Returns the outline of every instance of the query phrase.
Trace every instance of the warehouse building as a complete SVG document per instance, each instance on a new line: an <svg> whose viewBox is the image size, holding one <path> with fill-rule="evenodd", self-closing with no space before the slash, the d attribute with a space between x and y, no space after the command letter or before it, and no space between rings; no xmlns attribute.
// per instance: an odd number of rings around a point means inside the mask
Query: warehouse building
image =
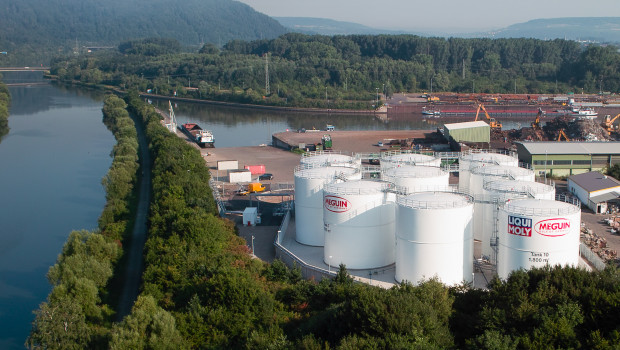
<svg viewBox="0 0 620 350"><path fill-rule="evenodd" d="M444 133L446 138L451 142L486 143L490 143L490 125L482 121L471 121L473 122L468 122L444 124Z"/></svg>
<svg viewBox="0 0 620 350"><path fill-rule="evenodd" d="M571 176L568 179L568 188L570 192L579 198L582 203L596 213L605 213L613 209L611 207L617 207L620 197L620 182L612 177L604 175L595 171Z"/></svg>
<svg viewBox="0 0 620 350"><path fill-rule="evenodd" d="M600 171L615 164L620 163L620 142L516 142L519 161L525 163L530 164L538 176L555 176L562 177L594 171Z"/></svg>

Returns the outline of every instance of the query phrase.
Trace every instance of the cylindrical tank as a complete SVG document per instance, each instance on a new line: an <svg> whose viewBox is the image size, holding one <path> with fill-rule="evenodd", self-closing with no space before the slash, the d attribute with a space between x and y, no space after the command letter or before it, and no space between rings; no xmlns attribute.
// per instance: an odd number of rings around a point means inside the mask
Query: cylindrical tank
<svg viewBox="0 0 620 350"><path fill-rule="evenodd" d="M482 163L478 167L470 168L469 193L475 197L477 195L483 193L483 183L485 179L510 179L520 181L535 181L535 173L530 169L514 166L505 166L486 163Z"/></svg>
<svg viewBox="0 0 620 350"><path fill-rule="evenodd" d="M438 167L403 165L383 170L382 179L393 184L402 192L408 194L416 192L427 191L446 190L449 186L449 174Z"/></svg>
<svg viewBox="0 0 620 350"><path fill-rule="evenodd" d="M338 153L321 151L314 152L308 152L303 154L300 160L300 164L304 167L308 168L315 167L335 166L348 167L354 167L356 168L361 166L361 159L357 158L347 155Z"/></svg>
<svg viewBox="0 0 620 350"><path fill-rule="evenodd" d="M429 155L414 153L402 153L386 152L382 154L380 160L381 170L384 171L387 169L403 165L411 165L424 166L441 167L441 159L433 156Z"/></svg>
<svg viewBox="0 0 620 350"><path fill-rule="evenodd" d="M395 279L399 282L407 281L416 284L423 280L436 276L444 283L448 285L455 285L464 281L473 282L473 249L472 222L473 200L470 196L460 194L444 192L423 192L397 198L396 223L396 270Z"/></svg>
<svg viewBox="0 0 620 350"><path fill-rule="evenodd" d="M474 209L474 228L480 227L476 224L480 223L481 256L495 261L496 257L496 243L498 235L497 228L498 212L499 206L504 204L507 200L532 198L537 199L546 199L553 200L555 197L555 187L540 183L528 181L504 180L484 181L483 190L483 195L478 197L475 202ZM476 232L474 236L476 239Z"/></svg>
<svg viewBox="0 0 620 350"><path fill-rule="evenodd" d="M322 167L306 169L301 167L295 170L295 213L296 239L298 243L314 246L324 246L323 219L323 188L325 184L337 182L343 179L352 180L357 180L361 179L361 173L358 169L343 167Z"/></svg>
<svg viewBox="0 0 620 350"><path fill-rule="evenodd" d="M470 179L470 170L483 164L491 164L518 167L518 159L510 155L500 153L484 152L462 152L459 157L459 191L469 191Z"/></svg>
<svg viewBox="0 0 620 350"><path fill-rule="evenodd" d="M509 201L499 208L499 245L497 267L498 276L503 279L507 278L512 271L537 267L560 265L578 266L579 257L579 247L581 210L578 206L568 203L551 200L522 199Z"/></svg>
<svg viewBox="0 0 620 350"><path fill-rule="evenodd" d="M394 263L395 247L394 225L395 221L395 195L386 191L390 187L389 183L364 180L327 184L324 189L323 214L325 242L324 249L324 260L327 265L336 266L342 263L351 269L365 269L382 267Z"/></svg>

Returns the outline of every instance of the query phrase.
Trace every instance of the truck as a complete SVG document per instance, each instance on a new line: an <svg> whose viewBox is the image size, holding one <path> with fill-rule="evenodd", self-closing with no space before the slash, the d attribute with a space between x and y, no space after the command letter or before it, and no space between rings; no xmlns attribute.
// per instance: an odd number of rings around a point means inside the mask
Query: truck
<svg viewBox="0 0 620 350"><path fill-rule="evenodd" d="M243 190L240 190L238 194L241 195L246 195L252 193L256 193L265 191L266 187L262 184L257 182L258 183L250 183L247 185L247 189Z"/></svg>

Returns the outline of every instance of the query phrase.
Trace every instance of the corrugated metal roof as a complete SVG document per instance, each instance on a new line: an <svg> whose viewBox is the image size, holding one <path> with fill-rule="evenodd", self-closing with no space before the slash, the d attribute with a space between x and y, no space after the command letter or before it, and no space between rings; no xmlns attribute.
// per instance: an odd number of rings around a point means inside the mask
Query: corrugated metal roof
<svg viewBox="0 0 620 350"><path fill-rule="evenodd" d="M520 144L531 154L612 154L620 154L620 142L584 142L580 141L568 142L563 142L517 142Z"/></svg>
<svg viewBox="0 0 620 350"><path fill-rule="evenodd" d="M444 127L448 129L449 130L453 130L470 128L481 127L491 127L486 122L482 121L470 121L472 122L468 122L454 123L444 124Z"/></svg>
<svg viewBox="0 0 620 350"><path fill-rule="evenodd" d="M576 184L588 192L592 192L616 187L620 187L620 182L612 177L604 175L598 172L586 172L588 173L579 174L570 176L568 179Z"/></svg>
<svg viewBox="0 0 620 350"><path fill-rule="evenodd" d="M590 197L590 200L595 203L607 202L613 200L620 198L620 193L616 192L609 192L611 193L607 193L596 196Z"/></svg>

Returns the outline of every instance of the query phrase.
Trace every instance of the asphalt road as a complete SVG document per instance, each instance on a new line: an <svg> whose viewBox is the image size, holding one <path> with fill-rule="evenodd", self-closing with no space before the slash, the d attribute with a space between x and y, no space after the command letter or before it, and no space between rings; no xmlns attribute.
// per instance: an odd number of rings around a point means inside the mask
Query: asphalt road
<svg viewBox="0 0 620 350"><path fill-rule="evenodd" d="M147 217L151 196L151 161L148 149L148 145L144 129L141 123L136 122L136 127L139 146L139 155L141 162L141 177L139 187L138 203L136 212L135 223L132 232L131 241L129 244L127 262L123 284L123 289L119 298L119 304L117 310L117 320L120 321L131 312L131 309L138 295L140 286L143 267L143 248L145 243L147 231Z"/></svg>

